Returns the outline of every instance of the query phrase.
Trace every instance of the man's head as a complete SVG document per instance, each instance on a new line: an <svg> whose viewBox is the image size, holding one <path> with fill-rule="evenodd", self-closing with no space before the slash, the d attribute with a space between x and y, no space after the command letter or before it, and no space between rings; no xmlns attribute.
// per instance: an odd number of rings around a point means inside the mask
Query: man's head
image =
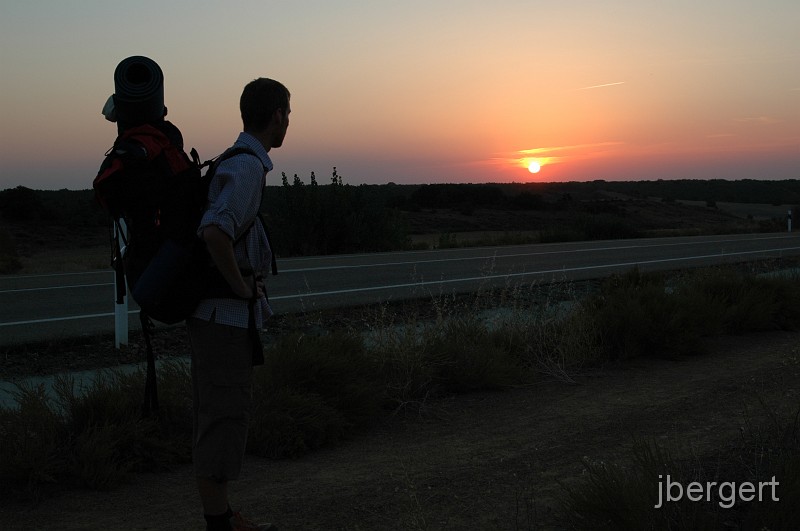
<svg viewBox="0 0 800 531"><path fill-rule="evenodd" d="M281 147L289 123L290 103L290 94L284 85L274 80L265 78L258 78L245 86L240 99L240 108L244 130L259 139L267 150L273 147Z"/></svg>

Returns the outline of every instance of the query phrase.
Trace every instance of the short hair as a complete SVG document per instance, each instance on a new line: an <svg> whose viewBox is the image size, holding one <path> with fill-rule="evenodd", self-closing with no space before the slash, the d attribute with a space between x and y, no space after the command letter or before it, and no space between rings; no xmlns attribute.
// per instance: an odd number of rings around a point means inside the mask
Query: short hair
<svg viewBox="0 0 800 531"><path fill-rule="evenodd" d="M262 131L267 127L275 111L279 109L288 110L290 95L288 89L278 81L266 78L259 78L252 81L245 86L240 99L240 110L245 131Z"/></svg>

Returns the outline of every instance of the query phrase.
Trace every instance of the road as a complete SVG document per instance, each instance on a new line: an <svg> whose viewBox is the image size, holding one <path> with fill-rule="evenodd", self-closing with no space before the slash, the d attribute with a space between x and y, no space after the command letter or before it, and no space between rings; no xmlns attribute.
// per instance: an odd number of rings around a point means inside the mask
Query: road
<svg viewBox="0 0 800 531"><path fill-rule="evenodd" d="M800 255L800 236L790 233L756 234L603 241L460 249L299 258L279 260L280 275L267 278L270 300L276 313L285 313L472 290L482 286L595 278L629 270L636 266L645 271L704 266L729 262ZM44 339L57 339L114 330L114 284L112 271L91 271L82 273L18 276L0 276L0 345ZM139 323L133 314L130 320L132 329ZM129 314L136 312L136 306L131 302Z"/></svg>

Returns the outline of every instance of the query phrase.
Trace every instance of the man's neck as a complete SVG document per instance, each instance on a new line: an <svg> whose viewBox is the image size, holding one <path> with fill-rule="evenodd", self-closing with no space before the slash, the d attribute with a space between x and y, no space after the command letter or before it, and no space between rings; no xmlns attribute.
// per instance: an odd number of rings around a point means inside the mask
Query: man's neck
<svg viewBox="0 0 800 531"><path fill-rule="evenodd" d="M249 134L258 140L262 145L268 154L271 149L271 135L268 129L263 131L257 132L245 130L245 132Z"/></svg>

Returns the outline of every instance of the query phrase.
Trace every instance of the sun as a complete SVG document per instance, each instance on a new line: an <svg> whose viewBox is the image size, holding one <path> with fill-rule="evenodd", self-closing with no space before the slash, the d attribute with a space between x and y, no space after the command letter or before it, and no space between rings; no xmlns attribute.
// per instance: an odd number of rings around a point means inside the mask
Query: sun
<svg viewBox="0 0 800 531"><path fill-rule="evenodd" d="M541 168L541 166L539 162L535 160L532 160L528 165L528 171L531 173L535 174L539 172Z"/></svg>

